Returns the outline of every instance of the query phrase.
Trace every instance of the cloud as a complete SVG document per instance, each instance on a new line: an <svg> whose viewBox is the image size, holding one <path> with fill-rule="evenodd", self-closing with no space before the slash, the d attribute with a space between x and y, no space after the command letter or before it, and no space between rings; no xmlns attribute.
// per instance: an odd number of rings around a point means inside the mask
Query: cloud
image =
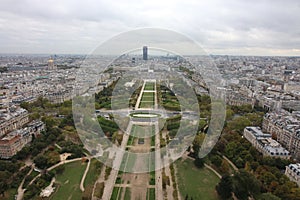
<svg viewBox="0 0 300 200"><path fill-rule="evenodd" d="M25 0L21 1L13 0L2 0L0 10L0 52L6 53L87 53L91 51L104 41L121 32L144 27L156 27L170 29L185 34L199 43L210 53L231 54L248 54L271 55L275 54L294 55L299 55L300 41L300 4L296 1L257 0L251 1L224 0L201 1L196 0L186 1L173 0L161 1L157 0L151 1L143 1L133 0L129 2L120 0L108 1L91 0L83 1L67 0L63 1L53 0Z"/></svg>

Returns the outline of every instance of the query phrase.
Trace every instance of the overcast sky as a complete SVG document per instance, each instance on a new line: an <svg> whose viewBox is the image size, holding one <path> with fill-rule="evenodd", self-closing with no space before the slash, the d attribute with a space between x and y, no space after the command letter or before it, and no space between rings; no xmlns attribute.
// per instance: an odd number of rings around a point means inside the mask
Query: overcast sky
<svg viewBox="0 0 300 200"><path fill-rule="evenodd" d="M1 0L0 9L0 53L43 53L52 54L69 53L86 54L90 52L103 42L117 34L122 32L145 27L164 28L179 32L195 40L210 54L247 55L300 55L300 1L296 0L220 0L189 0L185 1L169 0L112 0L108 1L96 0L77 1L73 0Z"/></svg>

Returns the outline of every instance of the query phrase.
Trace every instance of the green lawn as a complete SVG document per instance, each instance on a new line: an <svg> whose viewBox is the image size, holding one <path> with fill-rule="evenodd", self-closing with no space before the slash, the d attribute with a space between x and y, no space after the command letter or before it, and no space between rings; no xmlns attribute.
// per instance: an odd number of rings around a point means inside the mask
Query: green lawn
<svg viewBox="0 0 300 200"><path fill-rule="evenodd" d="M135 137L131 135L129 135L129 140L128 138L127 146L129 146L133 145L136 138L137 137Z"/></svg>
<svg viewBox="0 0 300 200"><path fill-rule="evenodd" d="M141 101L145 101L154 102L154 97L152 96L144 96L143 94Z"/></svg>
<svg viewBox="0 0 300 200"><path fill-rule="evenodd" d="M155 185L155 171L151 171L150 174L149 186L150 185Z"/></svg>
<svg viewBox="0 0 300 200"><path fill-rule="evenodd" d="M85 179L84 185L85 187L89 185L93 185L97 179L100 174L101 170L101 168L100 170L102 164L96 159L92 159L91 162L90 167Z"/></svg>
<svg viewBox="0 0 300 200"><path fill-rule="evenodd" d="M153 92L143 92L142 98L143 97L154 97L155 95L155 93Z"/></svg>
<svg viewBox="0 0 300 200"><path fill-rule="evenodd" d="M120 195L121 197L122 192L122 188L118 187L114 187L113 190L111 197L111 200L117 200L121 198Z"/></svg>
<svg viewBox="0 0 300 200"><path fill-rule="evenodd" d="M136 161L136 156L135 154L131 154L125 153L122 160L120 167L120 170L123 171L129 171L133 169L131 168L133 168Z"/></svg>
<svg viewBox="0 0 300 200"><path fill-rule="evenodd" d="M151 82L147 82L145 85L144 91L145 90L154 90L154 88L155 84Z"/></svg>
<svg viewBox="0 0 300 200"><path fill-rule="evenodd" d="M218 200L217 194L215 190L215 186L219 183L220 179L212 172L206 168L199 169L195 167L192 160L186 160L182 162L181 160L176 161L177 173L178 183L178 187L182 198L186 198L185 197L187 193L190 199L191 197L195 200L203 200L201 199L210 200Z"/></svg>
<svg viewBox="0 0 300 200"><path fill-rule="evenodd" d="M133 124L131 131L131 135L134 136L141 138L149 137L154 134L155 128L154 130L154 125L150 126L134 125Z"/></svg>
<svg viewBox="0 0 300 200"><path fill-rule="evenodd" d="M151 138L151 146L155 146L155 135L153 134ZM153 133L155 131L153 128Z"/></svg>
<svg viewBox="0 0 300 200"><path fill-rule="evenodd" d="M141 101L139 107L140 108L152 108L154 106L154 102Z"/></svg>
<svg viewBox="0 0 300 200"><path fill-rule="evenodd" d="M53 195L51 199L52 200L60 200L64 199L81 200L81 197L82 193L80 190L80 183L81 179L86 167L87 163L83 163L80 161L76 161L78 162L69 163L65 165L65 169L64 172L56 177L56 181L59 185L58 189Z"/></svg>
<svg viewBox="0 0 300 200"><path fill-rule="evenodd" d="M149 188L147 191L147 195L146 199L149 200L155 200L155 188Z"/></svg>
<svg viewBox="0 0 300 200"><path fill-rule="evenodd" d="M124 200L130 200L131 198L131 193L130 188L126 187L124 198Z"/></svg>
<svg viewBox="0 0 300 200"><path fill-rule="evenodd" d="M153 106L154 104L154 94L155 96L154 92L144 92L142 96L141 101L139 107L142 108L148 108Z"/></svg>
<svg viewBox="0 0 300 200"><path fill-rule="evenodd" d="M151 172L149 173L155 173L155 153L151 153L149 157L150 161L149 160L150 164L149 162L150 166L148 167L150 167L149 171Z"/></svg>

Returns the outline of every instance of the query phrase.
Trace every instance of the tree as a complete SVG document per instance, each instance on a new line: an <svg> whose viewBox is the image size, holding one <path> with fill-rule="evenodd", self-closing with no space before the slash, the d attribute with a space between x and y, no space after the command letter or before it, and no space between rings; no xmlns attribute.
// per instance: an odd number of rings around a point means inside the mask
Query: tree
<svg viewBox="0 0 300 200"><path fill-rule="evenodd" d="M226 120L231 120L232 119L234 115L234 111L229 108L227 109L226 110Z"/></svg>
<svg viewBox="0 0 300 200"><path fill-rule="evenodd" d="M236 172L233 177L233 191L237 198L241 200L247 200L250 195L252 197L257 195L260 194L260 190L261 184L255 177L255 176L250 173L246 172L246 171L241 169L239 172Z"/></svg>
<svg viewBox="0 0 300 200"><path fill-rule="evenodd" d="M195 137L195 138L193 142L192 147L194 154L192 154L196 157L198 157L199 151L200 147L201 149L201 144L202 144L205 137L205 134L197 134Z"/></svg>
<svg viewBox="0 0 300 200"><path fill-rule="evenodd" d="M225 199L229 199L232 195L232 177L228 175L224 175L221 179L220 183L216 186L216 189L220 197L225 200Z"/></svg>
<svg viewBox="0 0 300 200"><path fill-rule="evenodd" d="M228 122L227 126L229 130L234 130L241 134L246 126L250 126L251 124L251 122L247 117L241 116L239 117L238 117L229 122Z"/></svg>
<svg viewBox="0 0 300 200"><path fill-rule="evenodd" d="M55 168L55 174L62 174L63 173L65 169L65 165L61 165Z"/></svg>
<svg viewBox="0 0 300 200"><path fill-rule="evenodd" d="M212 155L210 159L212 163L212 164L218 167L221 166L222 162L222 158L218 155L213 155L213 157Z"/></svg>
<svg viewBox="0 0 300 200"><path fill-rule="evenodd" d="M280 198L270 193L264 193L258 197L258 200L282 200Z"/></svg>
<svg viewBox="0 0 300 200"><path fill-rule="evenodd" d="M223 173L228 173L230 169L230 165L228 163L225 159L223 159L221 164L220 171Z"/></svg>
<svg viewBox="0 0 300 200"><path fill-rule="evenodd" d="M7 179L8 180L10 176L10 173L6 171L0 171L0 195L4 196L4 192L8 189Z"/></svg>
<svg viewBox="0 0 300 200"><path fill-rule="evenodd" d="M200 158L197 156L194 162L195 166L199 168L203 168L204 164L204 160L201 158Z"/></svg>
<svg viewBox="0 0 300 200"><path fill-rule="evenodd" d="M47 160L46 156L42 155L40 155L38 156L34 159L35 166L36 165L39 169L43 169L47 168L47 164L48 160Z"/></svg>
<svg viewBox="0 0 300 200"><path fill-rule="evenodd" d="M240 157L238 157L235 162L236 166L239 168L243 168L245 164L244 160Z"/></svg>

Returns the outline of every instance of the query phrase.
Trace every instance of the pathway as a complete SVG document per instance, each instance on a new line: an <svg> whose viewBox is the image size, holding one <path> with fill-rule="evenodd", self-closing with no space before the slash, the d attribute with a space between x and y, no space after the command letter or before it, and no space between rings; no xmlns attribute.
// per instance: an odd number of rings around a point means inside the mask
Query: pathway
<svg viewBox="0 0 300 200"><path fill-rule="evenodd" d="M117 151L115 157L113 164L113 168L107 180L105 181L105 185L103 194L102 199L105 200L109 200L111 196L114 186L114 184L118 174L118 170L116 170L114 169L119 169L123 158L124 152L125 151ZM126 134L131 132L132 125L132 121L131 123L130 121L126 131L127 132L123 134L123 139L120 147L118 148L124 150L125 150L129 137L129 136L130 135Z"/></svg>
<svg viewBox="0 0 300 200"><path fill-rule="evenodd" d="M223 155L222 158L226 160L231 166L235 171L238 171L238 168L234 165L236 164L232 163L232 161L227 158L227 157Z"/></svg>
<svg viewBox="0 0 300 200"><path fill-rule="evenodd" d="M88 163L84 173L81 180L80 186L80 190L83 192L85 190L84 186L84 182L87 174L89 170L91 161L91 157L88 157Z"/></svg>
<svg viewBox="0 0 300 200"><path fill-rule="evenodd" d="M25 180L28 175L30 175L34 168L34 166L33 164L31 169L26 175L23 179L21 183L18 188L17 193L18 191L16 198L16 200L22 200L24 195L25 189L23 189L23 187Z"/></svg>

